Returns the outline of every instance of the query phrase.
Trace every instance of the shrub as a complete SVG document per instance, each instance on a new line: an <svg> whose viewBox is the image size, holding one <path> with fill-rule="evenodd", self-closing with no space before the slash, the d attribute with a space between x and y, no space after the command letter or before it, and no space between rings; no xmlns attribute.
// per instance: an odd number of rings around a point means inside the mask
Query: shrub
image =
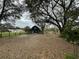
<svg viewBox="0 0 79 59"><path fill-rule="evenodd" d="M65 39L69 42L77 42L78 44L79 40L79 29L74 29L76 30L65 30L62 34L61 33L62 37L67 38Z"/></svg>
<svg viewBox="0 0 79 59"><path fill-rule="evenodd" d="M24 31L28 34L32 33L31 32L31 30L28 26L24 28Z"/></svg>
<svg viewBox="0 0 79 59"><path fill-rule="evenodd" d="M65 54L64 59L76 59L76 57L72 54Z"/></svg>

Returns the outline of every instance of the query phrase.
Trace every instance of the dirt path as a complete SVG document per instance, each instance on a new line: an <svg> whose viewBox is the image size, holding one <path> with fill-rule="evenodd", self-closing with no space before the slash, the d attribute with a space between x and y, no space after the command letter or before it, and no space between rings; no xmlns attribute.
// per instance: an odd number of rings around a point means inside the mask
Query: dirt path
<svg viewBox="0 0 79 59"><path fill-rule="evenodd" d="M0 39L0 59L65 59L63 58L65 53L72 53L73 51L73 46L70 44L66 42L53 33L54 34L47 34L41 35L43 34L38 34L24 35L14 38L12 38Z"/></svg>

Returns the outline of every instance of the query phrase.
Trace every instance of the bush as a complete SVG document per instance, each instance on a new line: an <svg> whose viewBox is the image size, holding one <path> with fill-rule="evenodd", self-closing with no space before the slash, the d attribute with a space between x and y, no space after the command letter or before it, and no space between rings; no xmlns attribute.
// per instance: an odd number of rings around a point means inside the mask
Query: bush
<svg viewBox="0 0 79 59"><path fill-rule="evenodd" d="M64 59L76 59L76 57L72 54L65 54Z"/></svg>
<svg viewBox="0 0 79 59"><path fill-rule="evenodd" d="M76 27L71 25L73 24L70 22L67 24L66 25L62 33L61 34L62 37L67 38L65 39L69 42L74 42L78 43L79 41L79 28L72 29L74 28L72 27Z"/></svg>
<svg viewBox="0 0 79 59"><path fill-rule="evenodd" d="M79 29L74 29L76 30L65 30L62 34L61 33L62 37L67 38L65 39L69 42L72 41L73 42L77 42L78 44L79 40Z"/></svg>
<svg viewBox="0 0 79 59"><path fill-rule="evenodd" d="M74 23L75 22L69 21L68 20L67 24L66 24L64 29L62 33L61 34L62 37L67 38L65 39L69 42L73 42L74 44L74 42L78 43L79 41L79 28L76 28L74 25L73 27ZM75 29L74 30L74 28L75 28Z"/></svg>
<svg viewBox="0 0 79 59"><path fill-rule="evenodd" d="M31 30L28 26L24 28L24 31L28 34L32 33L31 32Z"/></svg>

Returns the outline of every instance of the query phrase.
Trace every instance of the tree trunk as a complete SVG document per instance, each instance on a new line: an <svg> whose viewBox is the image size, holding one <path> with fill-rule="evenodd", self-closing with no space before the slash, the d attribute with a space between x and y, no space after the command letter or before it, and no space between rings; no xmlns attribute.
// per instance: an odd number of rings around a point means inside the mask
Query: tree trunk
<svg viewBox="0 0 79 59"><path fill-rule="evenodd" d="M41 27L42 31L42 34L44 34L44 32L45 26L43 26Z"/></svg>
<svg viewBox="0 0 79 59"><path fill-rule="evenodd" d="M2 20L4 11L6 4L5 5L6 0L3 0L3 5L0 16L0 23L1 21Z"/></svg>

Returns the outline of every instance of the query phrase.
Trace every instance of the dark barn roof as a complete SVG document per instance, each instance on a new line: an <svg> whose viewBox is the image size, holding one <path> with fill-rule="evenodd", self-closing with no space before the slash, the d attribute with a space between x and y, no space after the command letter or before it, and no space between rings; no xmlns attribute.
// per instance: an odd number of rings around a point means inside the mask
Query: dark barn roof
<svg viewBox="0 0 79 59"><path fill-rule="evenodd" d="M40 33L41 31L41 30L38 26L34 26L31 28L31 32L34 33Z"/></svg>

